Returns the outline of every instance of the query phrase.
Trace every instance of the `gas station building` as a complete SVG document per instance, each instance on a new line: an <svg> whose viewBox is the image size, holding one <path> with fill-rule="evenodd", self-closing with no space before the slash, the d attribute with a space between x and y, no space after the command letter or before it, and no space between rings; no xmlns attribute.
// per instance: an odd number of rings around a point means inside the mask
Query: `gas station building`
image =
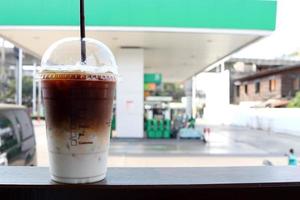
<svg viewBox="0 0 300 200"><path fill-rule="evenodd" d="M85 0L87 36L98 40L104 43L111 49L115 56L119 67L120 80L117 85L116 98L116 123L117 137L123 137L140 138L144 137L144 73L160 73L164 82L180 82L185 84L190 92L187 92L187 98L188 112L192 112L194 90L197 85L195 76L201 72L207 71L217 66L222 67L221 63L233 53L260 39L269 35L275 30L276 14L276 1L248 0L221 0L217 1L205 0L190 0L186 1L180 0L122 0L103 0L97 1ZM16 7L16 1L3 1L0 19L0 36L16 45L24 51L40 59L45 51L53 42L66 37L79 37L79 1L68 0L64 1L58 0L51 0L51 2L44 0L27 0L18 2ZM229 95L227 99L210 99L211 106L214 107L213 102L224 102L219 105L229 104ZM214 93L221 93L228 89L226 85L222 87L213 87ZM229 79L229 74L225 72L222 76ZM206 84L213 84L212 80Z"/></svg>

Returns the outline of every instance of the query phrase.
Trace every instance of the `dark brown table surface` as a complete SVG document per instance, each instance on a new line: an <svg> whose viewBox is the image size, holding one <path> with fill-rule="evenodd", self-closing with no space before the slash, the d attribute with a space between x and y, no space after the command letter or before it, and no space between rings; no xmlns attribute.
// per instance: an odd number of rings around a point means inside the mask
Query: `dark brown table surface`
<svg viewBox="0 0 300 200"><path fill-rule="evenodd" d="M153 195L159 197L166 199L177 199L185 197L187 195L201 195L203 199L216 199L222 197L227 197L231 198L238 197L243 197L243 199L250 199L262 197L275 197L300 194L300 168L296 167L277 167L268 166L264 167L220 167L198 168L109 168L107 177L104 181L94 184L69 185L56 183L51 181L48 168L42 167L0 167L0 195L2 193L16 198L20 195L24 195L34 200L37 195L38 199L61 199L72 196L73 199L79 199L84 197L81 195L90 195L90 199L95 199L101 197L111 197L111 199L125 198L138 199L152 199Z"/></svg>

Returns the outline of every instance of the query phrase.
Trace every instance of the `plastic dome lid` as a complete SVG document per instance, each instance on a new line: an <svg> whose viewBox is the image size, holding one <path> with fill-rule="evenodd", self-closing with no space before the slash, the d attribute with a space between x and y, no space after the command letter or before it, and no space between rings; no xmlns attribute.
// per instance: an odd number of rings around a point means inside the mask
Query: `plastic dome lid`
<svg viewBox="0 0 300 200"><path fill-rule="evenodd" d="M42 65L41 71L42 73L46 71L49 72L73 72L73 71L97 74L102 73L111 73L117 75L117 67L115 59L110 49L104 44L94 39L88 38L84 38L83 40L86 46L86 58L85 63L81 62L81 42L80 38L65 38L54 43L47 49L42 58L41 67Z"/></svg>

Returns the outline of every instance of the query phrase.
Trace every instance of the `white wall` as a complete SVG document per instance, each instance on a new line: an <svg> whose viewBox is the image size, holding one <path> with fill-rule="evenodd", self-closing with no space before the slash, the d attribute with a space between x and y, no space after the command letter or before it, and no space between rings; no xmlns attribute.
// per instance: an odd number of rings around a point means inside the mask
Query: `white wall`
<svg viewBox="0 0 300 200"><path fill-rule="evenodd" d="M119 69L119 73L121 77L117 85L116 104L116 125L117 137L122 137L141 138L144 136L143 125L144 99L144 53L143 49L120 49L116 56Z"/></svg>
<svg viewBox="0 0 300 200"><path fill-rule="evenodd" d="M296 135L300 136L300 108L248 108L235 105L230 105L223 109L223 113L218 113L222 120L218 121L223 124L230 125L247 127L255 129L265 130L266 131L284 133Z"/></svg>
<svg viewBox="0 0 300 200"><path fill-rule="evenodd" d="M205 92L206 96L206 105L203 118L207 123L214 124L223 124L230 125L247 127L255 129L298 135L300 136L300 109L294 108L251 108L244 106L230 105L229 102L230 98L229 87L229 73L225 71L221 73L202 73L197 76L196 84L197 90L201 90Z"/></svg>
<svg viewBox="0 0 300 200"><path fill-rule="evenodd" d="M197 90L202 90L205 94L206 95L205 104L206 104L204 112L204 118L205 116L207 122L212 123L222 123L222 117L220 114L224 111L221 111L225 108L227 108L230 102L230 91L229 89L230 85L229 70L228 72L227 70L220 73L209 73L211 72L201 73L196 76L196 86Z"/></svg>

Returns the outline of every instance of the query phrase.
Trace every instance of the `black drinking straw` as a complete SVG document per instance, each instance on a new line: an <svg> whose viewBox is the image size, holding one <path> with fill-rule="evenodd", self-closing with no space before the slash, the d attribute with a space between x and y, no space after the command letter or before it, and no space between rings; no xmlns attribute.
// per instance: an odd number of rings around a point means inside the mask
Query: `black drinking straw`
<svg viewBox="0 0 300 200"><path fill-rule="evenodd" d="M85 36L85 22L84 5L84 0L80 0L80 31L81 47L81 62L84 63L86 62L86 44L84 40Z"/></svg>

